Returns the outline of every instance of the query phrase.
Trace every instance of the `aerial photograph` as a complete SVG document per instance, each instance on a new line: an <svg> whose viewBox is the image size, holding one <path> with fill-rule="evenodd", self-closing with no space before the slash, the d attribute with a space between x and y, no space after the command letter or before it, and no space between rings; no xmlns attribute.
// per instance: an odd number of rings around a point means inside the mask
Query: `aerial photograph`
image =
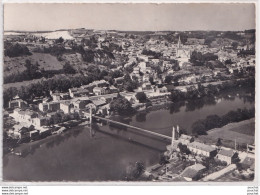
<svg viewBox="0 0 260 195"><path fill-rule="evenodd" d="M253 182L255 178L255 111L256 19L255 3L116 3L5 3L3 9L3 30L2 105L2 130L3 138L2 175L3 181L28 182L149 182L155 183L166 182L173 184L183 182Z"/></svg>

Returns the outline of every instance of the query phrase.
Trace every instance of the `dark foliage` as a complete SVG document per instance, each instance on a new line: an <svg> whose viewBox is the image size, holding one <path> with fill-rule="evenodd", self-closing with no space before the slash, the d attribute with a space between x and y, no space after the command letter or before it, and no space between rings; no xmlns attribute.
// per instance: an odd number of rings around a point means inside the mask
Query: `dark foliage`
<svg viewBox="0 0 260 195"><path fill-rule="evenodd" d="M31 55L30 51L29 50L25 45L21 45L17 43L13 45L13 44L6 42L4 45L4 55L10 57L15 57L27 55Z"/></svg>

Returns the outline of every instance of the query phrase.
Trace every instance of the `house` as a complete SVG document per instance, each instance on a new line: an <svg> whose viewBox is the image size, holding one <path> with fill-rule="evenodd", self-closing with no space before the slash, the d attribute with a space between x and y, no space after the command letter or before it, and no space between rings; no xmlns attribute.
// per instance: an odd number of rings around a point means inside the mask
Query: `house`
<svg viewBox="0 0 260 195"><path fill-rule="evenodd" d="M53 111L51 112L58 111L60 108L60 103L58 102L48 102L44 103L40 103L39 106L39 110L43 112L48 111Z"/></svg>
<svg viewBox="0 0 260 195"><path fill-rule="evenodd" d="M193 153L201 155L208 157L214 157L217 153L217 152L216 148L213 147L199 142L193 141L195 142L188 143L187 146L189 150Z"/></svg>
<svg viewBox="0 0 260 195"><path fill-rule="evenodd" d="M186 145L194 141L194 138L193 137L188 135L182 134L178 139L179 142Z"/></svg>
<svg viewBox="0 0 260 195"><path fill-rule="evenodd" d="M87 104L91 102L90 100L82 100L78 99L77 101L73 102L74 108L77 109L84 109Z"/></svg>
<svg viewBox="0 0 260 195"><path fill-rule="evenodd" d="M28 126L28 125L24 123L19 123L21 124L14 125L13 128L14 129L13 132L14 138L21 139L25 139L30 138L30 131L31 131L35 128L32 125Z"/></svg>
<svg viewBox="0 0 260 195"><path fill-rule="evenodd" d="M161 93L167 93L168 91L167 87L166 86L162 86L164 87L158 88L157 87L156 92Z"/></svg>
<svg viewBox="0 0 260 195"><path fill-rule="evenodd" d="M84 88L71 88L70 87L69 92L70 97L74 98L72 97L78 97L85 96L89 95L89 90Z"/></svg>
<svg viewBox="0 0 260 195"><path fill-rule="evenodd" d="M39 115L33 111L29 110L26 110L24 113L24 119L29 121L32 120L32 119L37 117Z"/></svg>
<svg viewBox="0 0 260 195"><path fill-rule="evenodd" d="M107 105L100 106L97 111L96 114L107 115L111 114L110 113L110 105L109 104L105 104Z"/></svg>
<svg viewBox="0 0 260 195"><path fill-rule="evenodd" d="M218 159L227 163L228 165L232 163L234 158L236 157L235 154L238 154L233 150L231 150L221 149L218 153L216 157Z"/></svg>
<svg viewBox="0 0 260 195"><path fill-rule="evenodd" d="M74 106L71 102L67 101L68 102L64 102L60 104L60 109L66 114L71 113L71 110Z"/></svg>
<svg viewBox="0 0 260 195"><path fill-rule="evenodd" d="M95 81L91 83L93 86L102 87L106 87L110 84L106 81L104 80L97 80L99 81Z"/></svg>
<svg viewBox="0 0 260 195"><path fill-rule="evenodd" d="M61 100L60 93L52 93L51 96L54 102L55 101L60 101Z"/></svg>
<svg viewBox="0 0 260 195"><path fill-rule="evenodd" d="M25 108L27 105L27 103L21 99L15 99L11 101L9 101L9 108Z"/></svg>
<svg viewBox="0 0 260 195"><path fill-rule="evenodd" d="M195 164L185 168L184 171L179 175L181 176L187 181L195 181L201 178L202 176L202 175L206 169L206 167L201 164Z"/></svg>
<svg viewBox="0 0 260 195"><path fill-rule="evenodd" d="M145 83L143 83L141 89L142 90L151 90L152 88L152 87L151 83L147 82Z"/></svg>
<svg viewBox="0 0 260 195"><path fill-rule="evenodd" d="M60 96L62 100L66 100L70 98L70 97L69 93L60 93Z"/></svg>
<svg viewBox="0 0 260 195"><path fill-rule="evenodd" d="M118 93L119 91L116 87L112 85L112 87L111 85L109 89L110 93Z"/></svg>
<svg viewBox="0 0 260 195"><path fill-rule="evenodd" d="M93 104L94 104L97 109L102 106L106 105L107 104L105 98L100 98L96 99L93 99L91 100Z"/></svg>
<svg viewBox="0 0 260 195"><path fill-rule="evenodd" d="M138 68L139 67L141 72L144 73L146 73L146 62L141 62L138 64Z"/></svg>
<svg viewBox="0 0 260 195"><path fill-rule="evenodd" d="M116 84L122 84L124 81L124 77L119 77L114 79Z"/></svg>
<svg viewBox="0 0 260 195"><path fill-rule="evenodd" d="M33 130L29 132L30 137L31 139L35 139L38 138L39 135L39 131L37 130Z"/></svg>
<svg viewBox="0 0 260 195"><path fill-rule="evenodd" d="M44 117L40 116L41 117L37 117L32 120L32 124L37 127L48 126L49 124L50 117L46 116L48 117Z"/></svg>
<svg viewBox="0 0 260 195"><path fill-rule="evenodd" d="M140 73L140 68L138 67L134 67L133 70L133 72L131 72L135 75L139 75Z"/></svg>
<svg viewBox="0 0 260 195"><path fill-rule="evenodd" d="M93 89L93 93L96 95L103 95L107 93L107 89L103 87L94 87Z"/></svg>
<svg viewBox="0 0 260 195"><path fill-rule="evenodd" d="M47 111L49 107L48 104L49 103L40 103L39 106L39 110L43 112Z"/></svg>

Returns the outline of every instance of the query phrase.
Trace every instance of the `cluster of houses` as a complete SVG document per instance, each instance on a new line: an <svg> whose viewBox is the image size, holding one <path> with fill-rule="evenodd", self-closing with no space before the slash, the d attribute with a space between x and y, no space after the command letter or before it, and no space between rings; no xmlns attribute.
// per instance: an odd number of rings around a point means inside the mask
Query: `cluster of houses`
<svg viewBox="0 0 260 195"><path fill-rule="evenodd" d="M173 126L172 140L171 145L167 145L167 150L164 154L169 157L169 164L167 164L165 173L166 177L179 180L181 177L185 181L195 181L201 178L207 169L203 164L197 163L191 165L187 167L179 174L173 173L173 169L175 168L174 163L174 159L176 156L176 152L180 152L180 148L179 145L185 145L192 155L209 158L213 158L220 161L228 166L239 161L240 161L242 168L246 169L254 170L255 163L254 152L254 146L248 145L248 149L247 152L241 152L227 148L221 147L221 148L214 145L209 145L205 144L195 141L193 137L188 135L183 134L179 136L179 129L178 125L176 130Z"/></svg>

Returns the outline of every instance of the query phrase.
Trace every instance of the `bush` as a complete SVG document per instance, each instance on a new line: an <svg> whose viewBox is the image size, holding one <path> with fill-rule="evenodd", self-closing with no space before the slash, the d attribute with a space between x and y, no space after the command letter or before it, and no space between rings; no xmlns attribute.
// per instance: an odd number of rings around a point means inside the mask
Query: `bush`
<svg viewBox="0 0 260 195"><path fill-rule="evenodd" d="M145 103L147 101L147 97L145 93L143 92L138 92L136 95L137 100L141 103Z"/></svg>
<svg viewBox="0 0 260 195"><path fill-rule="evenodd" d="M16 57L26 55L31 55L31 53L30 53L28 48L24 45L21 45L17 43L13 45L14 44L9 43L5 43L4 47L5 51L4 49L4 55L10 57Z"/></svg>

